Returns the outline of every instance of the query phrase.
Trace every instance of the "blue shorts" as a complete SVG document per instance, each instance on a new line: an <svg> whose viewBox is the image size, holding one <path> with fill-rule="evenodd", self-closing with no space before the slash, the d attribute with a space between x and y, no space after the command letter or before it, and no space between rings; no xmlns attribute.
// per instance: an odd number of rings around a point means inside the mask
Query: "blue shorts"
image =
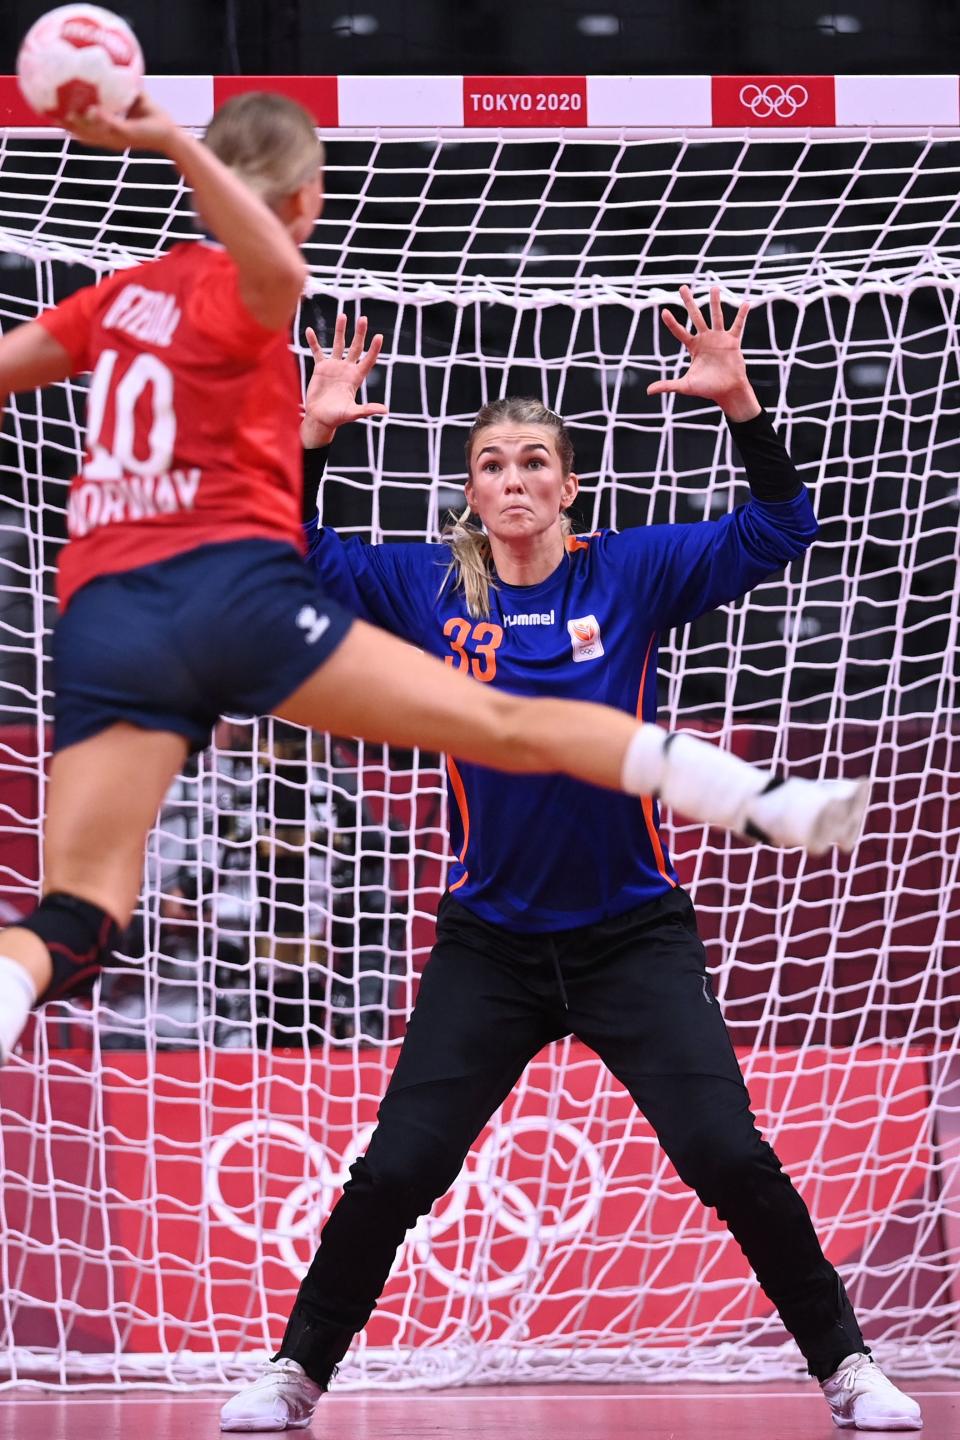
<svg viewBox="0 0 960 1440"><path fill-rule="evenodd" d="M259 715L273 711L319 668L345 636L355 617L325 596L295 550L283 542L256 539L207 545L143 567L97 578L78 590L55 626L53 640L55 751L89 738L117 721L184 735L193 750L205 748L221 713Z"/></svg>

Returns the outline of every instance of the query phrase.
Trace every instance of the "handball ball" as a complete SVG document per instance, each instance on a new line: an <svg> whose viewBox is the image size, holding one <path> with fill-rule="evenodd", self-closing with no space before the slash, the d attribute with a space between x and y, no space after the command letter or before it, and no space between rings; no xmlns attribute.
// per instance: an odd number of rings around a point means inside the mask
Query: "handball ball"
<svg viewBox="0 0 960 1440"><path fill-rule="evenodd" d="M143 55L135 35L123 19L106 9L90 4L68 4L52 10L40 17L25 35L17 59L19 89L30 106L39 114L62 121L70 113L80 114L94 104L113 114L124 114L141 91L144 68Z"/></svg>

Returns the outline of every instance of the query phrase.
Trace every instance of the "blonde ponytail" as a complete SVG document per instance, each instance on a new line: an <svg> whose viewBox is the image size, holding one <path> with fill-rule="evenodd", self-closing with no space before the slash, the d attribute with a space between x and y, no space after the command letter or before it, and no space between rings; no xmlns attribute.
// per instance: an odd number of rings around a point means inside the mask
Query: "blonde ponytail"
<svg viewBox="0 0 960 1440"><path fill-rule="evenodd" d="M471 523L472 513L468 505L459 515L452 515L440 538L450 548L451 558L440 587L440 594L452 576L455 588L463 591L468 614L474 618L485 618L490 616L490 590L497 587L493 575L492 554L488 536L477 524Z"/></svg>
<svg viewBox="0 0 960 1440"><path fill-rule="evenodd" d="M452 515L440 538L450 549L451 557L439 589L440 595L452 576L455 589L462 590L469 615L476 619L488 618L491 611L490 590L496 588L489 537L475 521L468 505L459 515ZM573 445L563 419L536 399L521 397L506 397L483 407L478 413L467 438L465 449L468 475L472 464L472 447L477 434L486 427L503 422L540 425L552 430L556 437L557 449L565 477L571 472L573 461ZM565 540L574 534L574 526L567 513L563 512L560 517L561 531Z"/></svg>

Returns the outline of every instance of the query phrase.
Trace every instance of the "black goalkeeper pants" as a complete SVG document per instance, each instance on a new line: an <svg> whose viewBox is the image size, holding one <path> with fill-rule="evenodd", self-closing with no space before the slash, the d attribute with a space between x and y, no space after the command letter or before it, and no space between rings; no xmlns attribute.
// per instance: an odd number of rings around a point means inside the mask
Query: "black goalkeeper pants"
<svg viewBox="0 0 960 1440"><path fill-rule="evenodd" d="M634 1098L683 1181L726 1223L817 1379L827 1378L848 1354L867 1350L839 1275L823 1255L806 1207L771 1148L757 1132L748 1094L706 970L691 901L676 889L655 901L609 921L551 935L519 936L482 921L446 894L439 908L436 943L423 973L416 1005L366 1154L353 1164L343 1194L322 1231L320 1246L302 1285L278 1355L298 1360L321 1386L371 1315L407 1230L452 1186L474 1141L540 1048L571 1033L593 1049Z"/></svg>

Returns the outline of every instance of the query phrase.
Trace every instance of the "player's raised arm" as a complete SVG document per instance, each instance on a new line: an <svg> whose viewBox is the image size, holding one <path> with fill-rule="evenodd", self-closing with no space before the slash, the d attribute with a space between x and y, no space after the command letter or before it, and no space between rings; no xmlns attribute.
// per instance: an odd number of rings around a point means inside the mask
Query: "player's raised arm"
<svg viewBox="0 0 960 1440"><path fill-rule="evenodd" d="M313 359L313 369L306 389L300 435L304 453L303 520L310 534L316 529L320 487L325 469L328 449L338 428L354 420L387 414L387 407L379 403L357 402L357 394L376 364L382 345L382 334L374 335L366 352L364 346L368 323L366 317L359 316L349 348L346 342L347 316L341 313L337 318L330 354L325 353L313 328L307 328L306 337Z"/></svg>
<svg viewBox="0 0 960 1440"><path fill-rule="evenodd" d="M718 286L710 291L710 324L686 285L679 293L694 328L689 332L669 309L662 312L663 323L689 354L689 367L678 378L659 380L648 386L648 395L679 394L715 401L723 412L746 475L752 501L715 520L653 529L646 533L626 532L621 543L636 551L643 575L659 577L650 600L660 628L688 622L706 611L737 598L802 554L816 536L817 525L809 495L781 437L750 384L740 343L750 305L742 303L729 329L725 325ZM658 551L656 565L649 551L651 545Z"/></svg>
<svg viewBox="0 0 960 1440"><path fill-rule="evenodd" d="M387 407L379 402L357 402L357 394L375 366L382 347L383 335L375 334L364 351L368 322L365 316L359 316L349 347L346 342L347 316L341 312L337 319L330 353L326 355L313 328L305 330L313 359L313 370L305 394L301 441L306 450L330 446L337 428L355 420L388 414Z"/></svg>
<svg viewBox="0 0 960 1440"><path fill-rule="evenodd" d="M657 381L648 386L647 394L677 393L715 401L724 413L734 441L741 455L753 499L775 503L796 498L804 488L791 458L758 399L748 377L741 343L750 303L742 303L730 328L725 328L719 288L715 286L710 290L710 326L686 285L679 293L694 327L692 333L685 329L668 308L661 313L665 327L679 340L691 356L687 371L677 379Z"/></svg>
<svg viewBox="0 0 960 1440"><path fill-rule="evenodd" d="M304 450L303 518L310 543L318 528L319 492L327 461L327 452L339 427L352 421L388 414L387 407L380 403L358 401L357 395L374 368L382 346L383 335L374 334L368 349L364 350L368 324L366 317L358 317L352 341L347 345L347 316L342 312L337 318L330 353L325 352L313 328L307 327L306 336L313 359L313 369L305 392L300 437Z"/></svg>
<svg viewBox="0 0 960 1440"><path fill-rule="evenodd" d="M347 316L338 315L329 353L325 352L313 328L305 331L315 364L306 390L300 435L303 446L303 518L308 564L327 593L357 616L419 646L423 645L422 625L442 576L423 546L395 545L371 545L355 536L345 539L321 523L319 497L329 446L338 428L349 422L388 414L385 404L358 399L358 392L376 364L383 338L377 333L366 350L367 318L359 316L351 342L347 344Z"/></svg>
<svg viewBox="0 0 960 1440"><path fill-rule="evenodd" d="M156 150L170 158L193 190L198 211L216 238L221 241L237 264L241 298L252 317L269 329L282 329L293 316L307 273L298 246L308 236L319 211L321 150L317 143L314 164L300 166L304 174L293 176L296 185L286 198L290 217L275 213L247 177L241 178L245 161L243 132L231 136L224 152L227 164L215 154L209 142L216 140L217 117L208 131L207 144L199 141L175 124L146 94L140 94L126 117L113 116L96 107L68 119L67 130L83 143L112 150L139 149Z"/></svg>
<svg viewBox="0 0 960 1440"><path fill-rule="evenodd" d="M689 367L678 379L657 381L648 386L647 394L677 393L715 401L723 411L744 464L752 496L758 500L775 503L796 498L804 488L791 459L759 401L747 375L741 342L750 304L743 301L729 330L725 326L718 286L710 290L710 326L687 285L679 293L693 324L693 333L686 330L668 308L661 312L664 325L690 353Z"/></svg>
<svg viewBox="0 0 960 1440"><path fill-rule="evenodd" d="M716 401L730 421L745 422L758 415L762 408L747 375L741 340L750 306L748 302L742 303L730 328L725 328L719 286L710 289L710 325L688 286L681 286L680 295L693 325L692 333L681 324L669 309L662 310L663 324L690 354L690 363L683 375L673 380L660 380L648 385L647 394L677 393Z"/></svg>

